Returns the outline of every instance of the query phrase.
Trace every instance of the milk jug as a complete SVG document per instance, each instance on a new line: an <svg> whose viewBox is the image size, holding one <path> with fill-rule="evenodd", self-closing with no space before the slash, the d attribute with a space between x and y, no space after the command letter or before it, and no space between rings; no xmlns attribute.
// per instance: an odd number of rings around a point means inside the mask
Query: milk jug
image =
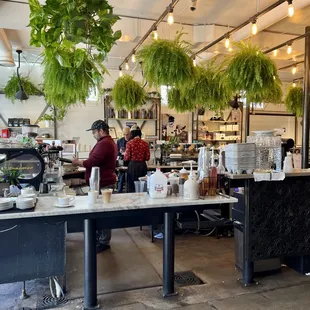
<svg viewBox="0 0 310 310"><path fill-rule="evenodd" d="M165 175L161 172L159 168L157 168L155 173L150 177L150 184L149 193L151 198L166 198L167 196L167 179Z"/></svg>
<svg viewBox="0 0 310 310"><path fill-rule="evenodd" d="M284 160L283 171L283 172L288 173L290 173L294 171L292 161L292 154L289 152L287 152L287 155Z"/></svg>

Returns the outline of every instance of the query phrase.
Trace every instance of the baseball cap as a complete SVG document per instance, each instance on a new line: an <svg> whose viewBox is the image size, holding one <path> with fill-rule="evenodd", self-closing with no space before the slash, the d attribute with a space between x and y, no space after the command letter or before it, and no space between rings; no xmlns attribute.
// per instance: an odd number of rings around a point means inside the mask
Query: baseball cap
<svg viewBox="0 0 310 310"><path fill-rule="evenodd" d="M105 121L101 120L96 120L98 121L95 121L92 125L90 129L86 130L87 131L98 130L103 129L101 130L107 131L109 130L109 126L108 125Z"/></svg>

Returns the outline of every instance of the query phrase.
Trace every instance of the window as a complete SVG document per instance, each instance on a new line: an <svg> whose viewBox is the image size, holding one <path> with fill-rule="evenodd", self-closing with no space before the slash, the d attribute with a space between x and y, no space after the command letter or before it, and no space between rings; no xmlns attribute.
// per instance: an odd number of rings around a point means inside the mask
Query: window
<svg viewBox="0 0 310 310"><path fill-rule="evenodd" d="M166 105L167 107L168 103L168 90L171 89L171 86L162 85L160 88L161 98L161 103L162 105Z"/></svg>

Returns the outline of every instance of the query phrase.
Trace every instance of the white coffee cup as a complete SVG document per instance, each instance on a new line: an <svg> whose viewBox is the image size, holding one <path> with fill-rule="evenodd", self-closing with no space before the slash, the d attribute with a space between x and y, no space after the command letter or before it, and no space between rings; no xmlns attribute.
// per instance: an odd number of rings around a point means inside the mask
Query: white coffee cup
<svg viewBox="0 0 310 310"><path fill-rule="evenodd" d="M58 204L61 205L72 205L74 203L75 199L75 197L69 196L61 196L59 197L58 198Z"/></svg>
<svg viewBox="0 0 310 310"><path fill-rule="evenodd" d="M88 194L88 203L91 205L95 204L97 200L98 196L98 191L89 191Z"/></svg>

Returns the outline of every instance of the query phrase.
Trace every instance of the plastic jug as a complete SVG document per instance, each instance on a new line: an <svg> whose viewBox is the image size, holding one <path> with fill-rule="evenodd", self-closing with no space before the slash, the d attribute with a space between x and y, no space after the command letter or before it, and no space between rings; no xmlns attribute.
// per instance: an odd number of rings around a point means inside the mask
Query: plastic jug
<svg viewBox="0 0 310 310"><path fill-rule="evenodd" d="M151 198L155 199L158 198L166 198L167 196L167 179L165 175L161 172L159 168L157 168L155 173L150 177L149 193Z"/></svg>
<svg viewBox="0 0 310 310"><path fill-rule="evenodd" d="M184 199L191 200L195 200L199 199L198 192L199 188L199 184L196 179L196 177L193 172L192 167L193 161L188 161L189 164L190 162L191 168L188 180L184 183Z"/></svg>

